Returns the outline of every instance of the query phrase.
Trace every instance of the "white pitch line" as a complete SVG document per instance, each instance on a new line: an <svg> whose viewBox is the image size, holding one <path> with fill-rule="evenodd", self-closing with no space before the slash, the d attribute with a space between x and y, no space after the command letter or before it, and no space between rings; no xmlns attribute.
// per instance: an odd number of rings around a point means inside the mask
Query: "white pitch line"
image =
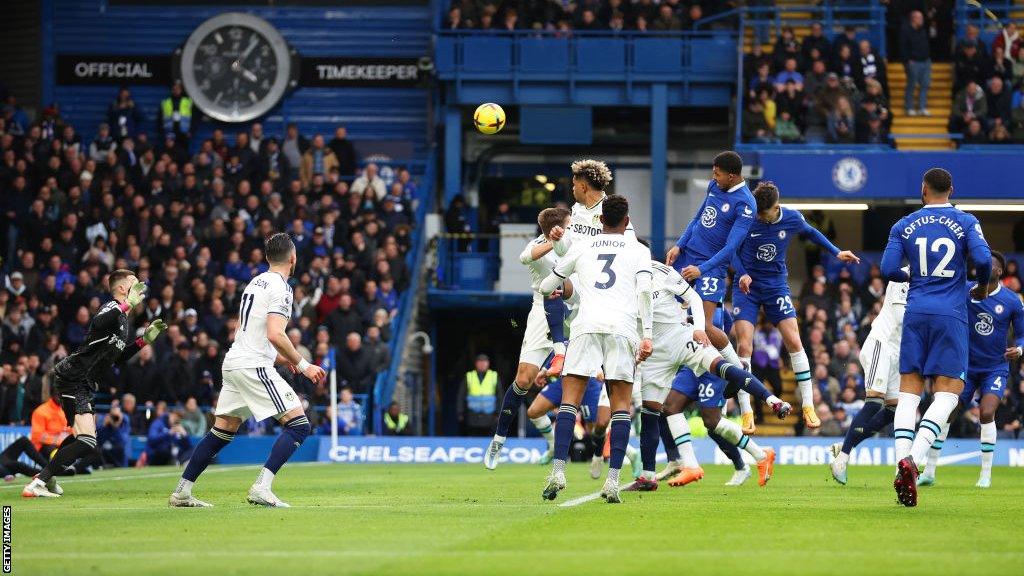
<svg viewBox="0 0 1024 576"><path fill-rule="evenodd" d="M601 492L599 491L594 493L583 496L566 501L558 505L560 507L572 507L576 506L599 499L601 496Z"/></svg>
<svg viewBox="0 0 1024 576"><path fill-rule="evenodd" d="M169 477L177 477L181 475L181 471L147 474L128 475L118 476L92 475L88 477L58 477L59 484L73 484L91 482L124 481L128 480ZM243 466L232 466L207 470L205 474L251 469L259 467L262 465L245 465ZM0 487L0 489L11 489L15 488L20 489L24 487L21 484L14 483Z"/></svg>

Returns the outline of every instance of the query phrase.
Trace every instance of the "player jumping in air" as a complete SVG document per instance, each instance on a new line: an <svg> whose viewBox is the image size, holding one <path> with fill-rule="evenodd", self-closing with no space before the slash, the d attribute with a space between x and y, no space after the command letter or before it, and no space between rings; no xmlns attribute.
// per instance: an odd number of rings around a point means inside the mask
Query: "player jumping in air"
<svg viewBox="0 0 1024 576"><path fill-rule="evenodd" d="M520 359L515 380L504 395L494 436L485 454L484 463L486 468L492 470L496 468L510 428L525 398L547 358L553 353L557 356L564 356L564 343L561 337L555 338L546 319L553 317L561 324L564 320L564 303L560 297L546 298L538 291L541 281L548 276L557 262L549 236L553 228L566 226L570 217L569 210L562 208L546 208L537 215L542 234L529 242L520 255L520 262L528 267L531 274L533 299L520 352ZM545 438L553 438L552 424L546 412L531 420ZM561 314L548 314L552 306L563 309Z"/></svg>
<svg viewBox="0 0 1024 576"><path fill-rule="evenodd" d="M540 285L541 292L549 296L572 274L576 274L572 289L580 298L578 314L571 324L572 337L567 349L563 380L563 393L555 430L556 437L554 460L543 494L545 499L552 500L567 486L564 472L577 413L588 380L603 370L609 392L611 410L609 470L602 494L610 504L620 502L619 475L630 433L631 421L629 410L636 362L646 360L652 352L652 278L649 249L625 235L629 224L628 202L623 196L608 196L603 202L601 219L603 232L589 240L579 240Z"/></svg>
<svg viewBox="0 0 1024 576"><path fill-rule="evenodd" d="M698 212L675 244L667 253L666 263L679 271L684 279L694 285L704 302L705 318L712 318L725 297L727 268L753 222L756 203L742 176L742 159L736 152L726 151L717 155L713 162L712 181L708 184L707 195ZM726 360L738 367L742 364L726 334L715 326L709 324L707 332L710 341ZM753 430L753 417L748 396L743 392L738 397L742 412L749 415L744 417L744 430Z"/></svg>
<svg viewBox="0 0 1024 576"><path fill-rule="evenodd" d="M715 372L737 386L760 387L759 397L765 398L781 418L791 410L788 404L771 395L754 376L742 368L725 361L707 340L703 303L695 290L671 267L652 260L651 266L654 277L653 334L654 352L640 367L642 378L641 435L641 454L644 470L636 482L637 489L643 491L656 490L658 485L655 475L655 458L660 438L660 418L663 407L668 415L667 423L683 464L679 479L684 480L680 485L702 479L703 471L697 462L690 439L690 431L682 411L686 403L680 392L670 389L677 372L684 366L699 375L707 371ZM762 485L767 481L775 454L769 450L761 453L755 444L745 437L736 424L721 417L721 409L724 404L724 383L712 394L698 394L691 390L689 398L700 397L703 416L708 429L715 431L733 443L750 450L764 470ZM693 324L688 323L675 297L681 297L693 315Z"/></svg>
<svg viewBox="0 0 1024 576"><path fill-rule="evenodd" d="M258 421L273 417L281 424L281 432L255 482L249 490L247 500L251 504L273 507L289 507L272 492L272 483L276 474L310 433L310 424L303 410L300 398L274 368L274 364L285 364L317 384L326 376L323 369L306 361L295 349L285 333L292 308L292 292L286 280L294 273L296 254L294 243L286 233L277 233L267 238L265 250L270 269L252 279L242 294L234 341L223 361L223 386L216 406L216 418L212 428L196 447L169 502L171 507L207 507L211 505L192 496L192 486L223 447L229 443L244 420L251 415Z"/></svg>
<svg viewBox="0 0 1024 576"><path fill-rule="evenodd" d="M852 449L893 422L900 389L899 356L909 284L904 282L889 282L880 311L871 323L871 330L860 351L860 360L865 372L866 399L864 405L853 420L842 443L832 444L831 449L834 458L830 466L833 478L841 485L847 484L847 467Z"/></svg>
<svg viewBox="0 0 1024 576"><path fill-rule="evenodd" d="M977 394L981 396L979 403L981 428L980 432L981 472L976 487L988 489L991 485L991 472L997 433L995 421L995 413L1004 395L1009 379L1009 361L1019 359L1024 349L1024 305L1018 295L1002 286L1000 278L1006 267L1003 255L993 250L991 276L986 288L986 296L980 300L971 299L968 303L968 329L970 336L969 361L964 389L958 400L965 409L970 407ZM918 480L918 485L933 485L938 458L949 430L949 423L947 420L929 452L926 469ZM1006 347L1011 325L1013 330L1014 346Z"/></svg>
<svg viewBox="0 0 1024 576"><path fill-rule="evenodd" d="M62 472L80 458L96 451L96 422L93 405L93 397L98 388L97 382L115 364L120 365L134 356L143 346L151 344L167 326L162 320L155 320L145 329L141 338L133 338L134 331L128 313L145 298L146 287L132 271L122 269L109 273L108 284L113 300L104 305L90 322L85 340L76 351L55 365L52 374L52 394L58 397L67 421L73 424L74 435L66 438L48 464L23 490L23 497L57 497L64 493L54 476Z"/></svg>
<svg viewBox="0 0 1024 576"><path fill-rule="evenodd" d="M845 263L859 263L860 259L850 251L842 251L831 243L824 235L808 223L798 211L782 207L779 203L779 190L772 182L762 181L754 191L757 215L732 262L738 278L738 290L733 293L733 311L739 356L748 366L752 355L754 331L759 312L763 309L767 318L780 331L800 392L804 423L807 428L817 428L821 426L813 404L811 370L807 355L802 345L796 315L789 288L786 255L790 240L797 235L805 235Z"/></svg>
<svg viewBox="0 0 1024 576"><path fill-rule="evenodd" d="M916 506L918 467L954 409L963 390L968 366L967 288L966 277L970 261L975 267L978 283L971 291L972 298L982 300L991 274L991 253L978 221L974 216L953 207L949 202L953 189L951 175L943 169L934 168L925 172L921 188L923 208L903 218L892 227L881 264L882 273L889 281L910 282L900 352L901 385L894 421L895 450L899 468L894 486L899 502L905 506ZM914 427L925 378L932 378L933 401L921 419L915 435ZM909 261L909 274L901 267L904 259Z"/></svg>

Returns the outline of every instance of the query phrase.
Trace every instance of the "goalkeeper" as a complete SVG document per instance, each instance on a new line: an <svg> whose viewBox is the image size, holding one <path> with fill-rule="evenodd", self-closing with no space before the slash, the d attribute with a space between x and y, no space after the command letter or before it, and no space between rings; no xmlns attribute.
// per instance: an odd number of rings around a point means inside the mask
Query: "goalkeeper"
<svg viewBox="0 0 1024 576"><path fill-rule="evenodd" d="M135 339L131 336L134 332L128 313L144 299L146 288L131 271L122 269L109 273L108 282L113 300L104 305L90 322L85 340L76 351L55 365L53 370L51 394L58 398L68 422L72 425L74 434L65 439L47 466L23 490L23 497L57 497L63 493L54 476L80 458L96 450L96 423L93 405L93 396L97 389L96 381L115 364L120 364L131 358L144 346L152 343L167 326L162 320L155 320L145 329L143 337Z"/></svg>

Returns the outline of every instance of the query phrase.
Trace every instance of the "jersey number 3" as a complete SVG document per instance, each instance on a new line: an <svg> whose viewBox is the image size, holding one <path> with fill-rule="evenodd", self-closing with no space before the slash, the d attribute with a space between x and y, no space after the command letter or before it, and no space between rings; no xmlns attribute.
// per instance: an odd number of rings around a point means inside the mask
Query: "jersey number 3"
<svg viewBox="0 0 1024 576"><path fill-rule="evenodd" d="M928 267L927 248L928 238L921 237L914 240L918 248L919 266L919 271L921 276L930 276L949 278L954 276L954 271L946 268L952 260L955 254L956 248L954 242L949 238L942 237L936 239L931 243L930 252L934 253L943 252L941 259L929 275Z"/></svg>
<svg viewBox="0 0 1024 576"><path fill-rule="evenodd" d="M594 286L599 289L607 289L612 287L616 281L616 275L614 271L611 267L617 254L599 254L596 259L603 261L604 265L602 272L607 275L607 280L604 282L595 282Z"/></svg>

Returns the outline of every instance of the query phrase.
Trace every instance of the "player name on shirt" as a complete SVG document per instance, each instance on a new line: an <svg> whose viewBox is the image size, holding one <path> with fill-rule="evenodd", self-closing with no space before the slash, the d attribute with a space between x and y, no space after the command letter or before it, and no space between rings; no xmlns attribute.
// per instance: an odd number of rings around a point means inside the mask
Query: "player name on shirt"
<svg viewBox="0 0 1024 576"><path fill-rule="evenodd" d="M953 218L942 215L937 216L933 215L923 215L908 223L903 227L902 237L908 240L919 227L932 224L939 224L945 226L956 235L957 239L962 239L965 233L962 225Z"/></svg>

